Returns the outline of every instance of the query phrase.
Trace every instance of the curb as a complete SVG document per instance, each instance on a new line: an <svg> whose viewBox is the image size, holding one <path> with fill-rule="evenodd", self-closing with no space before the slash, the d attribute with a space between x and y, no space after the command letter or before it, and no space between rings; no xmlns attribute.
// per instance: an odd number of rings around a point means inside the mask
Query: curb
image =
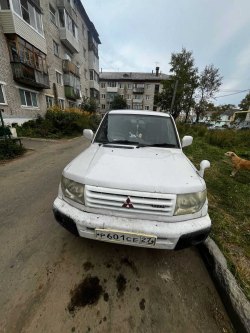
<svg viewBox="0 0 250 333"><path fill-rule="evenodd" d="M250 333L250 303L238 285L232 273L229 271L226 259L214 241L209 237L204 241L205 242L198 246L202 257L208 269L211 276L214 281L221 298L230 318L233 325L236 331L240 333Z"/></svg>

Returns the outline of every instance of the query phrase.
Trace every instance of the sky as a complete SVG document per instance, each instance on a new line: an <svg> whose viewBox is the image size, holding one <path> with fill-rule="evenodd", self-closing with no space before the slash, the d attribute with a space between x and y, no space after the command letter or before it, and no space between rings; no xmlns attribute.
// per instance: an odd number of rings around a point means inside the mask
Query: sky
<svg viewBox="0 0 250 333"><path fill-rule="evenodd" d="M120 71L151 72L158 65L163 73L169 74L171 54L180 52L184 46L188 51L192 51L196 66L202 71L206 65L212 64L218 68L223 79L223 84L213 101L216 105L223 104L233 104L237 106L250 90L250 0L82 0L83 5L90 19L94 24L99 34L102 43L99 47L99 54L100 68L104 71Z"/></svg>

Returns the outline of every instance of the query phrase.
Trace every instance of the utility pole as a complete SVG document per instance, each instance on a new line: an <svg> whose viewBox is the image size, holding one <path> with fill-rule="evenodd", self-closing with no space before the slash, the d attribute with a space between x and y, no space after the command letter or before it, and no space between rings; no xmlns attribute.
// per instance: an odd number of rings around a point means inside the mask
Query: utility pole
<svg viewBox="0 0 250 333"><path fill-rule="evenodd" d="M172 114L172 112L174 105L176 95L178 84L178 78L175 82L174 92L173 95L171 103L170 113Z"/></svg>

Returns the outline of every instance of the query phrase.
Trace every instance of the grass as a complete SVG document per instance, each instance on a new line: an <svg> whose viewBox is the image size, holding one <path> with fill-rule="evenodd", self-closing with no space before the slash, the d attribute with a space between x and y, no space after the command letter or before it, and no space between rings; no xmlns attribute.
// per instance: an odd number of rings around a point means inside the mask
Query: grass
<svg viewBox="0 0 250 333"><path fill-rule="evenodd" d="M205 179L208 191L209 209L209 213L212 220L212 229L211 236L216 242L227 259L229 267L248 299L250 300L250 199L250 172L246 170L240 172L234 177L229 177L232 169L229 159L223 154L228 151L232 151L244 158L249 158L250 141L250 131L234 131L230 130L222 131L206 131L200 134L194 129L188 129L188 134L193 134L194 138L193 145L184 149L185 153L195 165L199 169L199 164L202 159L208 159L211 163L211 168L205 171ZM185 127L179 130L183 134ZM225 137L225 141L221 140Z"/></svg>

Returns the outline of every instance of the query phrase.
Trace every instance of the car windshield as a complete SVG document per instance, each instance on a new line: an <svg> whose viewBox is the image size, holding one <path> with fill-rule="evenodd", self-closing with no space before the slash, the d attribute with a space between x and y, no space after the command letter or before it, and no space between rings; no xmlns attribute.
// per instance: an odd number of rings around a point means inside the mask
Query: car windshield
<svg viewBox="0 0 250 333"><path fill-rule="evenodd" d="M169 117L156 116L152 115L126 114L107 114L104 119L96 135L95 142L106 144L110 143L129 144L134 144L142 147L145 146L151 146L168 147L179 148L179 146L176 131L171 118Z"/></svg>

